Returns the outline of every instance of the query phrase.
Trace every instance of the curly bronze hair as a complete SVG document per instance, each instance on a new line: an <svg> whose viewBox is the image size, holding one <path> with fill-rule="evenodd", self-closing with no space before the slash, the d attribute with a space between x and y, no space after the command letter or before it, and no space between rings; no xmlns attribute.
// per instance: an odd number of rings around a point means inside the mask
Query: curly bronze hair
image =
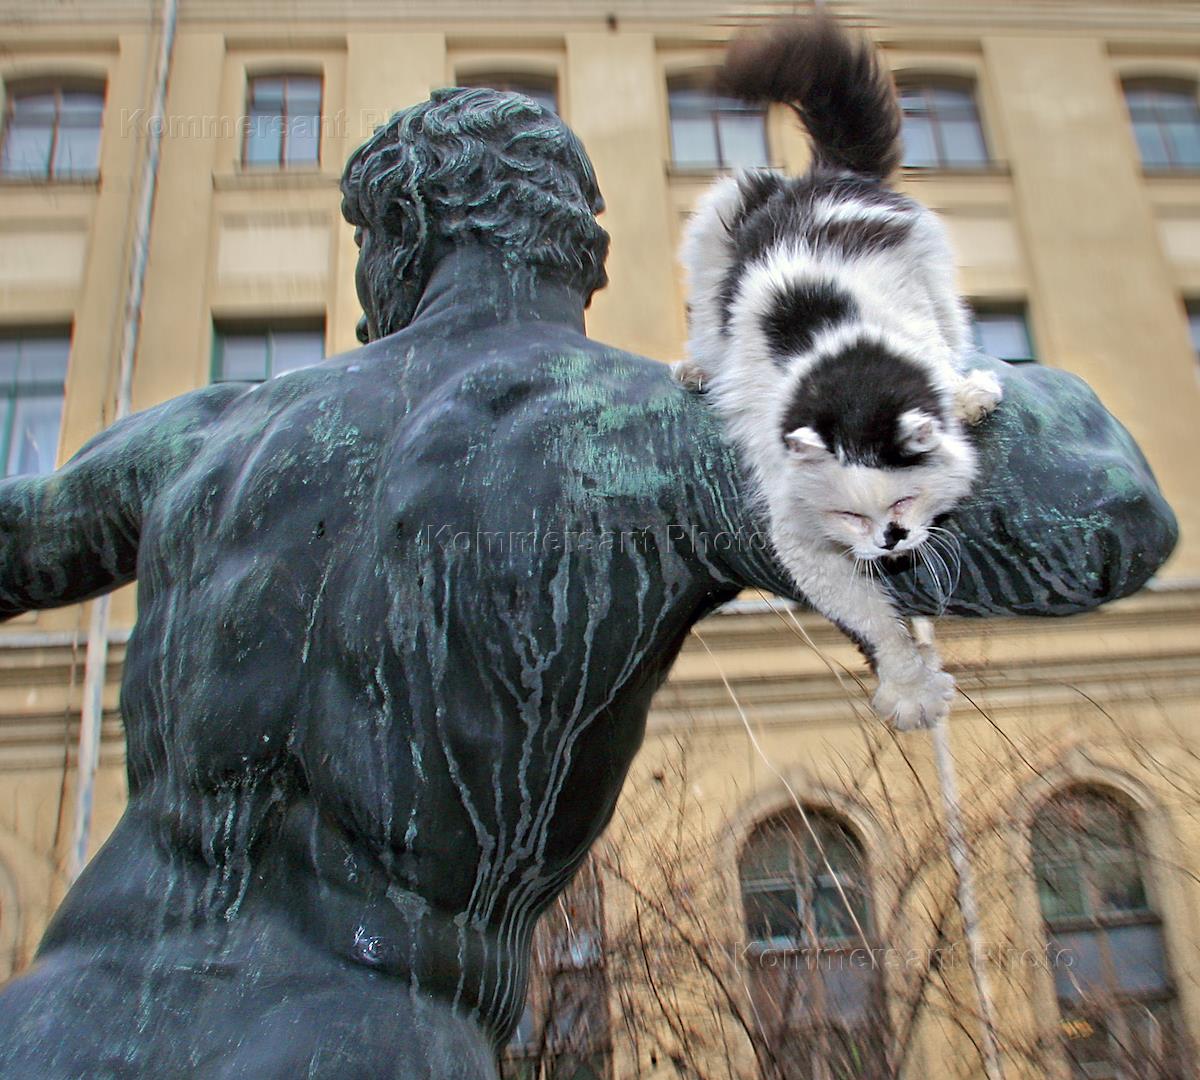
<svg viewBox="0 0 1200 1080"><path fill-rule="evenodd" d="M436 90L429 100L398 113L350 156L341 181L343 217L372 239L360 254L360 292L370 339L383 336L408 325L439 250L469 242L499 249L515 266L532 265L556 275L581 292L586 300L607 282L604 264L610 238L595 217L604 208L593 168L579 140L555 113L523 95L480 88Z"/></svg>

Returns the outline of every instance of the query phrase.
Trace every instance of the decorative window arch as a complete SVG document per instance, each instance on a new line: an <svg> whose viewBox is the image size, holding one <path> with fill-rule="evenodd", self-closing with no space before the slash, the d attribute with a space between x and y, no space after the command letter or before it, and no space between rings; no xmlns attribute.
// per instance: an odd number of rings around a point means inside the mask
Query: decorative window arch
<svg viewBox="0 0 1200 1080"><path fill-rule="evenodd" d="M2 136L0 140L0 176L55 181L96 178L99 170L101 130L106 91L103 79L81 77L39 77L13 81L6 86Z"/></svg>
<svg viewBox="0 0 1200 1080"><path fill-rule="evenodd" d="M557 80L553 75L507 71L492 70L476 73L462 74L455 77L461 87L479 87L524 94L555 113L559 113L558 87Z"/></svg>
<svg viewBox="0 0 1200 1080"><path fill-rule="evenodd" d="M1200 169L1200 101L1195 80L1186 79L1153 78L1127 78L1121 83L1143 166L1149 169Z"/></svg>
<svg viewBox="0 0 1200 1080"><path fill-rule="evenodd" d="M696 74L677 75L668 79L668 101L672 164L675 168L701 170L765 167L770 163L765 107L719 95L707 88L706 79Z"/></svg>
<svg viewBox="0 0 1200 1080"><path fill-rule="evenodd" d="M907 167L938 169L976 169L988 167L991 160L978 108L973 80L963 77L915 73L906 73L897 77L902 111L904 150L903 165Z"/></svg>
<svg viewBox="0 0 1200 1080"><path fill-rule="evenodd" d="M869 962L873 931L867 858L861 841L843 817L827 809L809 808L802 814L790 810L764 820L751 833L740 852L738 866L747 941L748 980L756 1014L761 1020L761 1037L756 1049L765 1074L777 1080L814 1080L831 1076L866 1076L880 1073L887 1024L879 967Z"/></svg>
<svg viewBox="0 0 1200 1080"><path fill-rule="evenodd" d="M1115 791L1093 785L1077 784L1059 790L1042 804L1033 819L1031 829L1032 861L1060 1013L1063 1044L1073 1077L1124 1080L1181 1080L1191 1074L1184 1068L1180 1024L1162 929L1162 920L1155 906L1143 838L1133 807Z"/></svg>
<svg viewBox="0 0 1200 1080"><path fill-rule="evenodd" d="M242 151L242 165L258 168L285 168L319 164L323 106L323 76L307 70L287 72L248 74L246 91L246 123Z"/></svg>

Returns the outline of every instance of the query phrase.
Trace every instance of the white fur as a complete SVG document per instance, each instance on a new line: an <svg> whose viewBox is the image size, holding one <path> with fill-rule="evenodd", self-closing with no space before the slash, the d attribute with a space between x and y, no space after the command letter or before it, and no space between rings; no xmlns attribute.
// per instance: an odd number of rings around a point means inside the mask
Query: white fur
<svg viewBox="0 0 1200 1080"><path fill-rule="evenodd" d="M781 244L742 270L731 308L728 334L722 328L721 289L735 257L726 223L732 220L742 196L737 178L719 180L702 198L686 232L681 256L688 276L691 311L689 358L676 367L677 378L693 388L705 388L749 466L769 516L773 545L802 593L817 609L871 647L879 680L874 707L901 730L931 724L947 714L954 685L931 646L921 647L868 565L892 553L883 546L889 523L909 530L894 552L919 550L930 540L930 523L968 494L976 469L975 453L960 422L977 423L997 406L1002 392L994 375L982 371L961 374L959 362L969 338L966 314L954 286L953 260L944 228L933 213L915 203L901 209L829 198L817 202L813 213L819 222L865 219L909 222L907 238L896 246L847 258L808 249L799 238ZM782 437L783 416L795 385L818 360L865 336L923 366L953 421L948 427L928 414L913 411L901 420L912 449L928 453L926 463L905 469L871 468L838 460L810 428L798 428ZM858 317L819 333L804 352L778 361L760 325L781 285L799 280L824 281L852 297Z"/></svg>

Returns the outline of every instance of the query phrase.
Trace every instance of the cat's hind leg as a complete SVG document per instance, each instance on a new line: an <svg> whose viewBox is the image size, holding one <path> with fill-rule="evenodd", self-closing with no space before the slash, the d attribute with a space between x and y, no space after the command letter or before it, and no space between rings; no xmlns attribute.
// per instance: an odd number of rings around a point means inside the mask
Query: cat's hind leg
<svg viewBox="0 0 1200 1080"><path fill-rule="evenodd" d="M955 392L955 410L958 417L967 425L976 425L993 412L1002 400L1003 393L1000 382L994 373L979 369L973 369L961 377Z"/></svg>

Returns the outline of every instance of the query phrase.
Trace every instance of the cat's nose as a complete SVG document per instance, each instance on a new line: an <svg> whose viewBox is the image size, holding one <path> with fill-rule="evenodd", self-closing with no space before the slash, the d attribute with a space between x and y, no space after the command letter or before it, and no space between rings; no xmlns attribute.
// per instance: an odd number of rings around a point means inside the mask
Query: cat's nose
<svg viewBox="0 0 1200 1080"><path fill-rule="evenodd" d="M887 550L893 550L899 542L903 541L908 535L907 529L893 522L888 524L884 536L883 547Z"/></svg>

